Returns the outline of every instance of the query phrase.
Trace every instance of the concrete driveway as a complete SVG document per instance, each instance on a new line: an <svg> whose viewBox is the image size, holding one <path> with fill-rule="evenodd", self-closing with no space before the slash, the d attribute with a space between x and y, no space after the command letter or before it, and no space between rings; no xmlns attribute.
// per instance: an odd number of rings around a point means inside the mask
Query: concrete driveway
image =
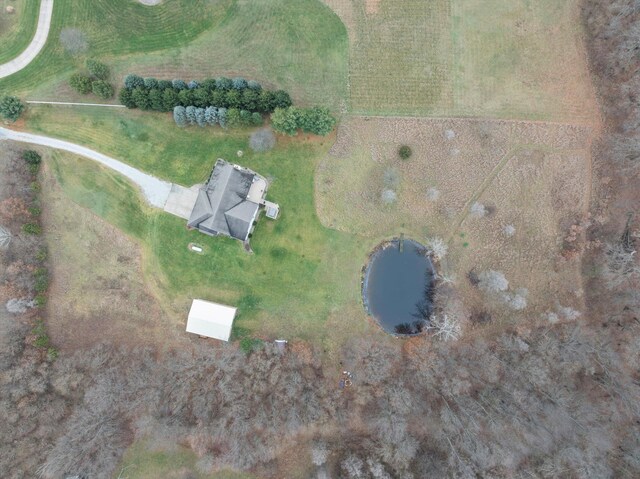
<svg viewBox="0 0 640 479"><path fill-rule="evenodd" d="M43 146L66 151L91 159L121 174L130 180L141 189L147 201L153 206L164 209L166 203L172 188L172 184L145 173L122 162L85 147L53 138L15 131L0 127L0 141L5 140L11 140L24 143Z"/></svg>

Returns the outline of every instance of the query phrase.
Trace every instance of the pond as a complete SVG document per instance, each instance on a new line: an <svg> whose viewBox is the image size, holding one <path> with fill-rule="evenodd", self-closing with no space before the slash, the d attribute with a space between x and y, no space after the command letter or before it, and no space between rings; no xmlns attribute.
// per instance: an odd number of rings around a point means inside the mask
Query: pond
<svg viewBox="0 0 640 479"><path fill-rule="evenodd" d="M433 308L434 267L425 247L415 241L406 239L388 241L379 246L371 256L365 270L363 284L363 301L368 313L377 320L380 325L386 332L396 335L414 335L420 333L426 326Z"/></svg>

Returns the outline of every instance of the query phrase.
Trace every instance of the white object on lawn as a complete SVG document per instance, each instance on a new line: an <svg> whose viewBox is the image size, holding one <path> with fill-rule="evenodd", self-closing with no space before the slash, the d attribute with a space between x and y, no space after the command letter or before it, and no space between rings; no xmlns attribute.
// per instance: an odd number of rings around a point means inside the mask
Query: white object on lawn
<svg viewBox="0 0 640 479"><path fill-rule="evenodd" d="M187 332L220 340L225 341L229 340L237 308L207 301L194 299L189 313L186 329Z"/></svg>

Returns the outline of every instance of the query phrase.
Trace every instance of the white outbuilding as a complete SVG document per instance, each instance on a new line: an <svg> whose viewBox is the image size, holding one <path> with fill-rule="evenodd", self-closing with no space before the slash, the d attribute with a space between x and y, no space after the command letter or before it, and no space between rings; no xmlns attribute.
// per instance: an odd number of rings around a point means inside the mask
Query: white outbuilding
<svg viewBox="0 0 640 479"><path fill-rule="evenodd" d="M232 327L236 312L236 308L198 299L194 299L192 303L188 318L186 329L187 332L224 341L228 341L231 334Z"/></svg>

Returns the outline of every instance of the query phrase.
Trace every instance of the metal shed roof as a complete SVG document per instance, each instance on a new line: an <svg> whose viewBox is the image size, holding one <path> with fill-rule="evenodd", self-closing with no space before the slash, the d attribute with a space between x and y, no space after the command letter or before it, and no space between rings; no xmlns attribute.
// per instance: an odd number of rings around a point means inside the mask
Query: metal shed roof
<svg viewBox="0 0 640 479"><path fill-rule="evenodd" d="M194 298L189 314L187 322L186 331L195 334L225 341L229 340L234 319L236 312L236 308Z"/></svg>

